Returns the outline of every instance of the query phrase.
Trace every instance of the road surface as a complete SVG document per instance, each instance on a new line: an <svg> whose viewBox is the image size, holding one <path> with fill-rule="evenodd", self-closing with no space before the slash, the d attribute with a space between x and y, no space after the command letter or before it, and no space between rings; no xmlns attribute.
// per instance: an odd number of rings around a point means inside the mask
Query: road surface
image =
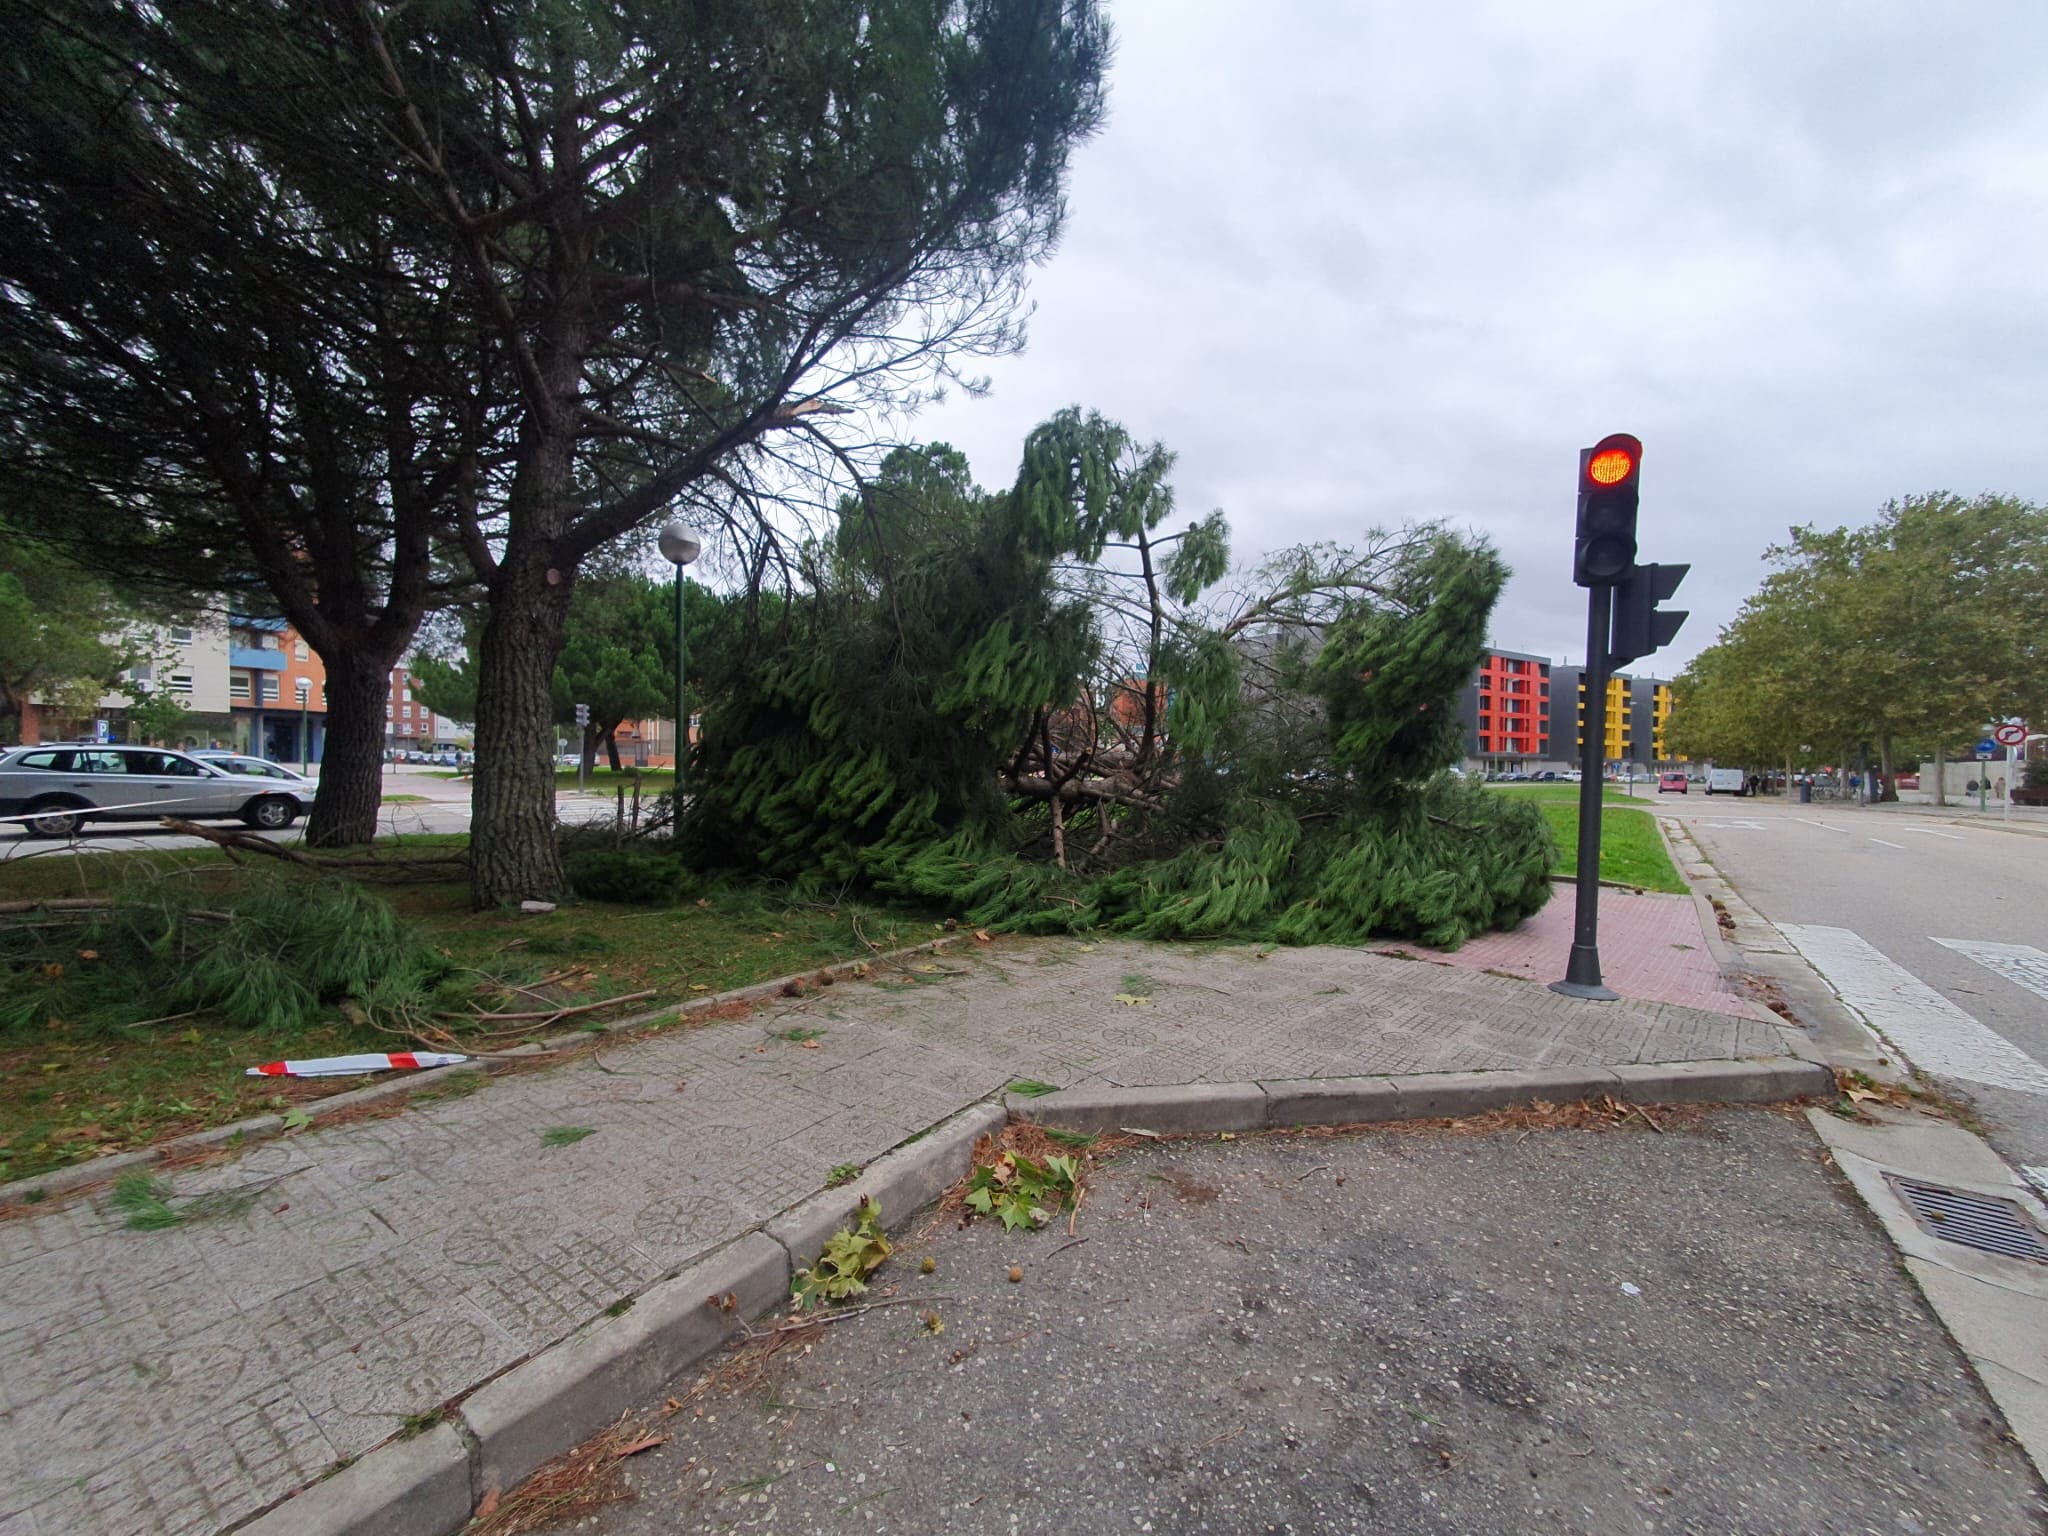
<svg viewBox="0 0 2048 1536"><path fill-rule="evenodd" d="M1996 816L1943 814L1930 808L1787 804L1773 798L1695 800L1658 806L1683 824L1726 880L1785 936L1839 996L1911 1063L1975 1105L2000 1151L2048 1179L2048 827L2031 819L2004 824Z"/></svg>

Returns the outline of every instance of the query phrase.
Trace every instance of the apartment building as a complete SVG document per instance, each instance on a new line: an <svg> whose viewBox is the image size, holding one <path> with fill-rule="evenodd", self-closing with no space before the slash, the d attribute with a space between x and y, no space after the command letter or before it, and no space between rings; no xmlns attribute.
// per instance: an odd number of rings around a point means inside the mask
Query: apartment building
<svg viewBox="0 0 2048 1536"><path fill-rule="evenodd" d="M1543 761L1549 749L1552 670L1549 658L1489 648L1483 655L1473 683L1465 689L1460 702L1461 717L1467 729L1466 753L1469 764L1480 771L1521 771Z"/></svg>

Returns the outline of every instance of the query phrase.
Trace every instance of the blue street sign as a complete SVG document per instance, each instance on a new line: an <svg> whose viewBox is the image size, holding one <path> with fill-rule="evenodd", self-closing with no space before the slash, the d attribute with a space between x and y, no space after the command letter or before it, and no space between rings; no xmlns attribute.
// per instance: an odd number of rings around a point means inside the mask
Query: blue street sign
<svg viewBox="0 0 2048 1536"><path fill-rule="evenodd" d="M1993 758L1997 751L1997 746L1995 742L1989 739L1983 739L1976 744L1975 753L1977 758L1987 760Z"/></svg>

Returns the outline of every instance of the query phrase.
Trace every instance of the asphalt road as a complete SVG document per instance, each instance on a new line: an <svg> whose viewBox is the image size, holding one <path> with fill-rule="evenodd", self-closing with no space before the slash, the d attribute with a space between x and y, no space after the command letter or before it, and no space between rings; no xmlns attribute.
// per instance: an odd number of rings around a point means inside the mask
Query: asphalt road
<svg viewBox="0 0 2048 1536"><path fill-rule="evenodd" d="M1659 807L1682 822L1722 875L1808 959L1852 1007L1877 1023L1908 1060L1975 1105L2000 1151L2023 1165L2048 1170L2048 827L2031 821L2004 826L1995 815L1944 815L1915 808L1784 804L1776 799L1720 799Z"/></svg>
<svg viewBox="0 0 2048 1536"><path fill-rule="evenodd" d="M417 766L387 765L384 778L384 795L405 797L398 803L387 803L380 814L380 830L386 835L467 832L471 824L470 781L440 777L440 771ZM87 852L175 849L206 846L202 839L176 834L147 823L90 823L70 845L28 837L15 826L0 827L0 862L68 846ZM612 816L616 803L603 795L558 794L557 813L562 820L574 824ZM297 840L304 830L303 822L278 838L288 842Z"/></svg>
<svg viewBox="0 0 2048 1536"><path fill-rule="evenodd" d="M675 1382L679 1410L651 1402L637 1421L669 1440L623 1464L635 1498L549 1529L624 1536L720 1531L946 1533L1640 1533L2038 1533L2046 1529L2041 1485L1881 1235L1796 1114L1730 1109L1608 1130L1513 1130L1489 1136L1412 1129L1179 1143L1128 1152L1097 1175L1071 1245L1065 1224L1009 1234L989 1222L906 1236L874 1285L912 1300L830 1326L763 1359L757 1343L726 1359L701 1393Z"/></svg>

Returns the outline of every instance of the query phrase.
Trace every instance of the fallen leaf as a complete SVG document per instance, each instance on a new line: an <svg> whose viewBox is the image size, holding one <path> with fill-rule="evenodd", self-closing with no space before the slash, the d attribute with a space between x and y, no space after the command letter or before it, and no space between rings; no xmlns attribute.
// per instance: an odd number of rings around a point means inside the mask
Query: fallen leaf
<svg viewBox="0 0 2048 1536"><path fill-rule="evenodd" d="M973 936L976 942L985 944L992 942L992 937L986 930L976 929Z"/></svg>
<svg viewBox="0 0 2048 1536"><path fill-rule="evenodd" d="M1845 1090L1846 1095L1852 1102L1883 1101L1885 1096L1879 1093L1853 1087Z"/></svg>
<svg viewBox="0 0 2048 1536"><path fill-rule="evenodd" d="M1114 995L1113 1001L1126 1007L1151 1006L1152 1000L1149 996L1127 993L1119 993Z"/></svg>
<svg viewBox="0 0 2048 1536"><path fill-rule="evenodd" d="M494 1486L487 1490L474 1511L473 1519L480 1520L487 1518L495 1512L500 1502L500 1491Z"/></svg>
<svg viewBox="0 0 2048 1536"><path fill-rule="evenodd" d="M1007 1277L1011 1283L1021 1283L1023 1276L1023 1271L1021 1266L1012 1266Z"/></svg>
<svg viewBox="0 0 2048 1536"><path fill-rule="evenodd" d="M821 1048L821 1044L818 1040L812 1039L808 1039L800 1042L800 1048L816 1050Z"/></svg>
<svg viewBox="0 0 2048 1536"><path fill-rule="evenodd" d="M640 1453L667 1443L667 1435L653 1435L617 1448L612 1453L613 1459L620 1459Z"/></svg>
<svg viewBox="0 0 2048 1536"><path fill-rule="evenodd" d="M690 984L689 990L693 992L698 992L709 991L708 984Z"/></svg>
<svg viewBox="0 0 2048 1536"><path fill-rule="evenodd" d="M100 957L99 952L91 949L82 949L76 952L78 959L86 961L97 961Z"/></svg>

